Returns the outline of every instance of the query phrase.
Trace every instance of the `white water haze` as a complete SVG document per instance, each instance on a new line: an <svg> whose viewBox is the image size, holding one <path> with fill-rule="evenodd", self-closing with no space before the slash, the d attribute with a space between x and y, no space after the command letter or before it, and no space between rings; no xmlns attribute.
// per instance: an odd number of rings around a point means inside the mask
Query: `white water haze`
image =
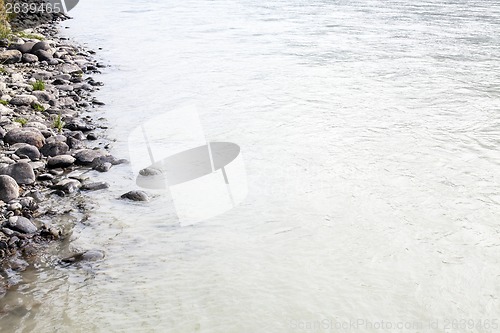
<svg viewBox="0 0 500 333"><path fill-rule="evenodd" d="M98 79L105 82L97 97L107 103L98 114L108 119L113 155L133 161L96 177L112 184L109 191L89 196L98 202L89 220L74 227L70 249L102 249L107 257L88 266L64 268L52 264L26 272L26 283L5 301L24 304L30 311L0 319L1 332L378 332L500 332L500 78L498 74L500 47L500 3L493 1L370 0L258 1L249 0L179 1L85 0L70 12L75 19L62 23L67 35L99 51L97 55L110 65ZM162 157L211 142L232 142L241 149L238 172L245 176L240 193L241 202L196 223L181 225L173 196L148 188L153 197L149 203L132 203L115 199L131 189L138 189L136 173L151 162L142 144L129 138L138 126L188 105L197 109L199 141ZM165 122L163 137L168 139L172 123Z"/></svg>

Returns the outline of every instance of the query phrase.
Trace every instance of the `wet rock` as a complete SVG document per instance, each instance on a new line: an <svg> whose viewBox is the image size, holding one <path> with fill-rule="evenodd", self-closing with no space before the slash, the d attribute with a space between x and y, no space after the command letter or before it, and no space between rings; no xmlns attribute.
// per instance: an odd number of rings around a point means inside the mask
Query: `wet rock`
<svg viewBox="0 0 500 333"><path fill-rule="evenodd" d="M108 172L112 166L112 164L108 162L104 162L106 163L99 164L93 167L93 169L99 172Z"/></svg>
<svg viewBox="0 0 500 333"><path fill-rule="evenodd" d="M87 140L97 140L98 138L96 134L91 132L92 133L87 134Z"/></svg>
<svg viewBox="0 0 500 333"><path fill-rule="evenodd" d="M59 141L54 142L46 143L40 150L40 151L44 156L48 156L52 157L54 156L63 155L67 153L69 149L69 147L66 143ZM66 141L66 136L62 138Z"/></svg>
<svg viewBox="0 0 500 333"><path fill-rule="evenodd" d="M76 153L74 156L76 159L76 163L80 165L91 165L94 160L95 159L102 156L104 156L108 153L106 151L100 150L85 149Z"/></svg>
<svg viewBox="0 0 500 333"><path fill-rule="evenodd" d="M70 166L75 162L75 158L73 156L69 155L57 155L59 156L50 157L47 162L47 167L52 169L59 168L66 168Z"/></svg>
<svg viewBox="0 0 500 333"><path fill-rule="evenodd" d="M72 120L65 125L65 129L66 128L73 131L84 131L82 132L94 130L95 128L93 125L89 124L86 123L80 120Z"/></svg>
<svg viewBox="0 0 500 333"><path fill-rule="evenodd" d="M79 181L72 179L64 179L59 182L55 185L53 187L54 189L63 191L68 194L74 193L75 192L81 187L81 183Z"/></svg>
<svg viewBox="0 0 500 333"><path fill-rule="evenodd" d="M82 131L72 131L68 133L68 137L72 137L78 140L84 140L85 138L85 136Z"/></svg>
<svg viewBox="0 0 500 333"><path fill-rule="evenodd" d="M27 196L29 197L24 197L19 199L19 203L23 208L33 210L31 211L38 209L38 205L36 201L33 197Z"/></svg>
<svg viewBox="0 0 500 333"><path fill-rule="evenodd" d="M143 169L139 171L139 174L143 176L154 176L162 174L162 171L158 169L149 167L144 169Z"/></svg>
<svg viewBox="0 0 500 333"><path fill-rule="evenodd" d="M0 63L5 64L12 64L20 62L22 58L22 54L20 51L16 50L6 50L8 51L1 52L0 55Z"/></svg>
<svg viewBox="0 0 500 333"><path fill-rule="evenodd" d="M34 146L41 149L45 142L45 138L39 130L35 128L31 128L27 127L28 128L23 128L13 129L8 132L7 133L4 138L4 142L9 144L22 143L26 143Z"/></svg>
<svg viewBox="0 0 500 333"><path fill-rule="evenodd" d="M36 97L31 95L18 95L14 97L8 102L12 105L17 106L29 106L37 101Z"/></svg>
<svg viewBox="0 0 500 333"><path fill-rule="evenodd" d="M110 163L113 165L118 165L126 162L126 160L122 159L118 159L111 155L103 155L105 156L100 156L95 158L92 163L92 167L94 167L100 165L104 163Z"/></svg>
<svg viewBox="0 0 500 333"><path fill-rule="evenodd" d="M27 163L23 162L17 162L19 163L12 164L4 168L0 169L0 174L7 175L15 179L16 182L21 185L24 184L33 184L35 181L35 175L32 166Z"/></svg>
<svg viewBox="0 0 500 333"><path fill-rule="evenodd" d="M39 61L39 59L36 55L29 53L24 53L22 57L22 62L25 63L35 63Z"/></svg>
<svg viewBox="0 0 500 333"><path fill-rule="evenodd" d="M134 191L130 191L122 195L121 198L126 199L128 199L134 201L147 201L150 199L149 198L146 192L138 190L132 190Z"/></svg>
<svg viewBox="0 0 500 333"><path fill-rule="evenodd" d="M14 211L23 209L22 208L22 205L18 202L16 202L11 204L10 204L7 209L10 211Z"/></svg>
<svg viewBox="0 0 500 333"><path fill-rule="evenodd" d="M8 220L6 224L6 227L15 231L21 232L22 233L31 234L36 232L37 231L37 227L28 219L24 217L20 216L13 216L8 219Z"/></svg>
<svg viewBox="0 0 500 333"><path fill-rule="evenodd" d="M19 187L16 181L11 177L7 175L0 175L0 200L6 202L8 202L17 198L18 198L19 194Z"/></svg>
<svg viewBox="0 0 500 333"><path fill-rule="evenodd" d="M110 186L108 183L104 182L94 182L90 183L86 183L82 185L81 190L90 191L94 191L98 190L105 189L109 188Z"/></svg>
<svg viewBox="0 0 500 333"><path fill-rule="evenodd" d="M104 252L96 250L90 250L79 253L73 255L62 259L61 261L65 263L72 264L77 263L94 261L101 260L104 258Z"/></svg>
<svg viewBox="0 0 500 333"><path fill-rule="evenodd" d="M27 156L30 160L34 161L40 159L40 152L37 147L32 145L27 144L22 147L16 150L15 154L19 156L23 155Z"/></svg>
<svg viewBox="0 0 500 333"><path fill-rule="evenodd" d="M45 174L41 174L36 178L41 181L45 181L54 179L54 175L47 173L43 173Z"/></svg>

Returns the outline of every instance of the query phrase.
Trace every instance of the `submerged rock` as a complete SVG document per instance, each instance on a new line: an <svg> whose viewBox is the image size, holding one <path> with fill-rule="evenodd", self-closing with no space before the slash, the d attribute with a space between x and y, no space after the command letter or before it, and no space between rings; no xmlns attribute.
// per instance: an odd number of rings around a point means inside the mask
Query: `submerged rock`
<svg viewBox="0 0 500 333"><path fill-rule="evenodd" d="M128 199L134 201L147 201L150 199L149 198L146 192L138 190L134 190L126 193L121 196L122 199Z"/></svg>
<svg viewBox="0 0 500 333"><path fill-rule="evenodd" d="M108 183L104 182L94 182L90 183L86 183L82 185L81 190L90 191L94 191L98 190L105 189L109 188L110 186Z"/></svg>
<svg viewBox="0 0 500 333"><path fill-rule="evenodd" d="M89 250L79 253L75 254L71 256L61 259L62 262L65 263L71 264L83 262L87 262L101 260L104 258L104 252L97 250Z"/></svg>
<svg viewBox="0 0 500 333"><path fill-rule="evenodd" d="M54 189L63 191L68 194L74 193L75 192L81 187L81 183L77 180L73 179L64 179L59 182L55 185L53 187Z"/></svg>
<svg viewBox="0 0 500 333"><path fill-rule="evenodd" d="M18 198L19 194L19 187L16 181L11 177L7 175L0 175L0 200L6 202L8 202L17 198Z"/></svg>

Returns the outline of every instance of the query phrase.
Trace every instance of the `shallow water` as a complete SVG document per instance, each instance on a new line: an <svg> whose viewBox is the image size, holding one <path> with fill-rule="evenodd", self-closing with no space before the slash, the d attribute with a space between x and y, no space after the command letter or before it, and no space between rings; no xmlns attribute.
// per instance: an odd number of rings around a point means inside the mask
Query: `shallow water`
<svg viewBox="0 0 500 333"><path fill-rule="evenodd" d="M111 191L100 193L91 220L76 225L69 250L94 249L106 251L105 260L74 267L60 267L51 259L24 274L26 281L3 301L16 310L0 317L1 332L366 332L381 331L430 332L499 331L500 314L500 172L500 79L497 74L500 49L500 6L490 1L283 1L176 1L86 0L71 12L76 19L64 23L70 36L95 48L104 48L98 55L111 65L99 79L106 82L98 97L108 104L100 111L108 119L115 156L130 158L129 134L140 124L160 115L185 108L196 110L205 140L236 143L240 148L249 191L243 202L219 215L188 226L180 223L171 194L153 190L154 199L146 205L116 200L122 193L137 187L132 164L115 167L113 172L95 176L112 184Z"/></svg>

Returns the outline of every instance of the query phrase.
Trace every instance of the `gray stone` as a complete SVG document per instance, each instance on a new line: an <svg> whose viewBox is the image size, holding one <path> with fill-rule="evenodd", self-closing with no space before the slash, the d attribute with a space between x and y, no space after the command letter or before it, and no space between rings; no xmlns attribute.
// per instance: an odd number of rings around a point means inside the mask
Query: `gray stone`
<svg viewBox="0 0 500 333"><path fill-rule="evenodd" d="M146 192L138 190L132 190L134 191L130 191L122 195L121 198L126 199L128 199L134 201L147 201L150 199L149 198Z"/></svg>
<svg viewBox="0 0 500 333"><path fill-rule="evenodd" d="M89 250L79 253L75 254L66 258L63 258L61 261L68 264L72 264L86 262L101 260L104 258L104 254L102 251L94 250Z"/></svg>
<svg viewBox="0 0 500 333"><path fill-rule="evenodd" d="M42 50L46 51L50 50L50 44L48 42L44 41L39 41L41 42L38 42L32 46L31 52L36 52L34 51Z"/></svg>
<svg viewBox="0 0 500 333"><path fill-rule="evenodd" d="M76 163L82 165L90 165L96 158L107 155L107 151L100 150L84 149L73 155L76 159Z"/></svg>
<svg viewBox="0 0 500 333"><path fill-rule="evenodd" d="M7 175L0 175L0 200L6 202L8 202L15 199L19 196L19 187L15 180L11 177Z"/></svg>
<svg viewBox="0 0 500 333"><path fill-rule="evenodd" d="M59 168L65 168L70 166L75 162L75 158L70 155L59 155L57 156L48 158L47 167L52 169Z"/></svg>
<svg viewBox="0 0 500 333"><path fill-rule="evenodd" d="M4 137L4 142L9 144L22 143L26 143L34 146L41 149L45 142L45 138L39 130L35 128L31 128L27 127L28 128L19 128L10 130Z"/></svg>
<svg viewBox="0 0 500 333"><path fill-rule="evenodd" d="M62 73L71 74L83 73L83 72L79 66L72 64L62 64L59 68L59 69Z"/></svg>
<svg viewBox="0 0 500 333"><path fill-rule="evenodd" d="M43 181L50 180L54 179L54 175L47 173L46 173L39 175L37 178L38 180Z"/></svg>
<svg viewBox="0 0 500 333"><path fill-rule="evenodd" d="M99 172L108 172L112 166L112 164L108 162L104 162L106 163L99 164L93 167L93 169Z"/></svg>
<svg viewBox="0 0 500 333"><path fill-rule="evenodd" d="M6 225L9 229L17 231L22 233L31 234L36 232L37 231L37 227L28 219L24 217L20 216L13 216L8 219Z"/></svg>
<svg viewBox="0 0 500 333"><path fill-rule="evenodd" d="M44 50L39 50L35 51L32 51L33 54L38 57L39 61L51 61L53 58L52 54L48 51Z"/></svg>
<svg viewBox="0 0 500 333"><path fill-rule="evenodd" d="M19 44L15 46L17 50L24 54L27 53L31 52L33 47L36 44L33 42L27 42L23 44Z"/></svg>
<svg viewBox="0 0 500 333"><path fill-rule="evenodd" d="M38 90L39 91L33 91L32 94L34 96L38 99L37 100L43 103L48 103L51 101L55 100L55 96L52 94L46 91L42 91Z"/></svg>
<svg viewBox="0 0 500 333"><path fill-rule="evenodd" d="M25 63L35 63L39 61L39 59L36 55L29 53L24 53L22 57L22 62Z"/></svg>
<svg viewBox="0 0 500 333"><path fill-rule="evenodd" d="M52 157L54 156L63 155L67 153L69 149L69 147L66 143L58 141L55 142L47 143L40 149L40 151L44 156L48 156ZM62 137L65 139L66 141L66 137Z"/></svg>
<svg viewBox="0 0 500 333"><path fill-rule="evenodd" d="M68 194L76 192L81 186L81 184L78 180L70 179L64 179L59 182L55 185L52 187L57 190L61 190Z"/></svg>
<svg viewBox="0 0 500 333"><path fill-rule="evenodd" d="M30 160L34 161L40 159L40 152L37 147L32 145L27 144L22 147L16 150L15 154L19 156L23 155L27 156Z"/></svg>
<svg viewBox="0 0 500 333"><path fill-rule="evenodd" d="M79 149L84 148L84 146L83 142L77 139L72 137L68 137L67 142L68 146L72 149Z"/></svg>
<svg viewBox="0 0 500 333"><path fill-rule="evenodd" d="M68 122L65 127L70 130L73 131L90 131L96 128L93 125L89 124L86 123L80 120L73 120L69 122Z"/></svg>
<svg viewBox="0 0 500 333"><path fill-rule="evenodd" d="M35 181L35 175L32 167L30 164L23 162L19 162L7 166L1 169L0 170L0 174L7 175L13 178L19 185L26 184L33 184Z"/></svg>
<svg viewBox="0 0 500 333"><path fill-rule="evenodd" d="M20 62L22 58L22 54L20 51L16 50L6 50L8 51L1 52L0 55L0 63L3 64L12 64Z"/></svg>
<svg viewBox="0 0 500 333"><path fill-rule="evenodd" d="M18 95L14 97L8 102L12 105L17 106L29 106L37 101L36 97L31 95Z"/></svg>
<svg viewBox="0 0 500 333"><path fill-rule="evenodd" d="M110 187L110 186L108 183L104 182L94 182L90 183L86 183L82 185L81 190L89 191L93 191L97 190L106 189Z"/></svg>
<svg viewBox="0 0 500 333"><path fill-rule="evenodd" d="M143 169L139 171L139 174L146 177L151 176L161 175L162 173L162 171L158 169L150 167Z"/></svg>
<svg viewBox="0 0 500 333"><path fill-rule="evenodd" d="M3 139L6 133L5 129L1 127L0 128L0 139Z"/></svg>

